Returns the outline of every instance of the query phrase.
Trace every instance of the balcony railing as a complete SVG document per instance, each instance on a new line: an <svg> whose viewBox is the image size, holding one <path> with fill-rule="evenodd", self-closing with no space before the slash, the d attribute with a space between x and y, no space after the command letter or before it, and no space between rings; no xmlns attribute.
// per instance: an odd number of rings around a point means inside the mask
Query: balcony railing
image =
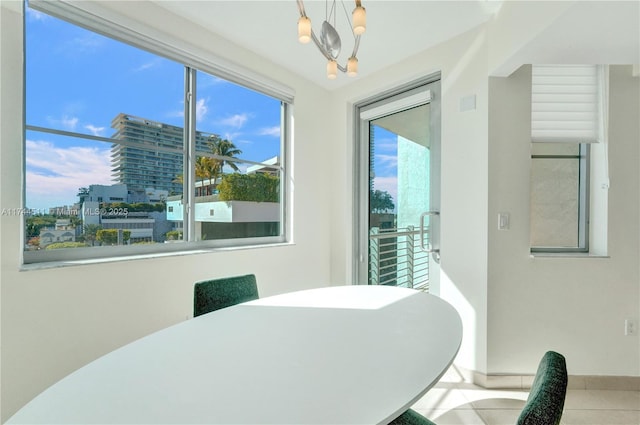
<svg viewBox="0 0 640 425"><path fill-rule="evenodd" d="M389 229L371 228L369 236L369 284L376 285L388 285L405 287L429 291L429 255L420 249L420 232L412 226L398 229ZM425 238L428 238L428 233L425 233Z"/></svg>

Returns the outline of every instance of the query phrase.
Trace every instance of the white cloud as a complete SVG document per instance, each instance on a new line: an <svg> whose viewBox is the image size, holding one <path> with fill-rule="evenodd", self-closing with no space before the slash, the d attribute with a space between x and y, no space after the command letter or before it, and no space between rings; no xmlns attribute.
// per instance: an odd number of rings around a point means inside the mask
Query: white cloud
<svg viewBox="0 0 640 425"><path fill-rule="evenodd" d="M398 182L396 176L391 176L387 177L375 177L373 181L373 186L374 190L379 190L387 192L390 194L394 201L394 203L397 202L397 188Z"/></svg>
<svg viewBox="0 0 640 425"><path fill-rule="evenodd" d="M49 19L49 15L46 14L35 10L29 7L25 7L26 14L28 19L32 21L44 21L48 19Z"/></svg>
<svg viewBox="0 0 640 425"><path fill-rule="evenodd" d="M243 145L252 145L255 143L251 140L243 139L235 139L228 137L224 136L228 139L226 140L231 140L236 146Z"/></svg>
<svg viewBox="0 0 640 425"><path fill-rule="evenodd" d="M88 125L84 125L85 129L89 130L94 136L103 136L105 128L106 127L97 127L90 124Z"/></svg>
<svg viewBox="0 0 640 425"><path fill-rule="evenodd" d="M396 155L375 154L375 160L376 166L381 166L379 167L388 168L397 167L398 160Z"/></svg>
<svg viewBox="0 0 640 425"><path fill-rule="evenodd" d="M280 126L272 126L274 127L269 127L260 129L259 131L259 135L264 135L276 137L280 137L281 133L280 130Z"/></svg>
<svg viewBox="0 0 640 425"><path fill-rule="evenodd" d="M87 33L82 31L80 36L70 39L62 43L58 44L55 48L56 53L64 55L68 58L71 59L99 52L103 47L107 39L100 35L93 33Z"/></svg>
<svg viewBox="0 0 640 425"><path fill-rule="evenodd" d="M159 64L159 60L153 60L153 61L145 63L133 69L133 72L139 72L144 71L148 69L152 68L158 65Z"/></svg>
<svg viewBox="0 0 640 425"><path fill-rule="evenodd" d="M72 40L68 43L68 48L85 53L88 52L94 52L96 51L105 44L105 38L97 34L90 33L81 37L77 37Z"/></svg>
<svg viewBox="0 0 640 425"><path fill-rule="evenodd" d="M223 79L204 73L198 73L198 88L203 89L222 84L229 84L229 82Z"/></svg>
<svg viewBox="0 0 640 425"><path fill-rule="evenodd" d="M239 132L233 132L235 133L227 132L223 134L222 138L233 142L235 144L239 137L242 136L243 133ZM247 142L249 141L244 141Z"/></svg>
<svg viewBox="0 0 640 425"><path fill-rule="evenodd" d="M60 126L65 129L71 131L75 130L79 121L79 118L66 115L59 119L56 119L51 117L47 117L47 121L53 126Z"/></svg>
<svg viewBox="0 0 640 425"><path fill-rule="evenodd" d="M199 121L203 120L208 111L208 108L207 103L209 99L206 99L202 98L204 99L199 99L196 104L196 121L201 122Z"/></svg>
<svg viewBox="0 0 640 425"><path fill-rule="evenodd" d="M220 124L236 128L240 128L244 126L249 117L248 114L236 114L224 119L223 119L219 121Z"/></svg>
<svg viewBox="0 0 640 425"><path fill-rule="evenodd" d="M200 122L204 119L207 114L209 110L208 103L210 98L202 98L197 101L196 106L196 121ZM171 111L165 114L169 118L184 118L184 109L177 110ZM184 108L184 102L181 102L181 107Z"/></svg>
<svg viewBox="0 0 640 425"><path fill-rule="evenodd" d="M62 125L66 127L71 129L75 129L77 126L79 119L76 117L64 117L62 121Z"/></svg>
<svg viewBox="0 0 640 425"><path fill-rule="evenodd" d="M177 110L166 113L165 115L170 118L183 118L184 116L184 110Z"/></svg>
<svg viewBox="0 0 640 425"><path fill-rule="evenodd" d="M375 150L378 151L396 151L397 149L398 144L397 142L397 138L384 138L380 140L376 139L375 144Z"/></svg>
<svg viewBox="0 0 640 425"><path fill-rule="evenodd" d="M73 146L66 148L59 147L48 141L42 141L26 140L26 182L27 206L31 208L45 208L60 205L68 205L77 201L77 191L79 187L83 187L93 184L112 184L111 179L110 149L85 146Z"/></svg>

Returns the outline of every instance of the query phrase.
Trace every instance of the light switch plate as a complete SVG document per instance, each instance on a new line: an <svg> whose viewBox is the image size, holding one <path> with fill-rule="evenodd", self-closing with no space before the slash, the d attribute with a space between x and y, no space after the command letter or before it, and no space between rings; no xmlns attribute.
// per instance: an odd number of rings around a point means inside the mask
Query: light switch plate
<svg viewBox="0 0 640 425"><path fill-rule="evenodd" d="M504 213L504 212L498 214L498 229L501 230L509 230L510 226L510 214L508 213Z"/></svg>

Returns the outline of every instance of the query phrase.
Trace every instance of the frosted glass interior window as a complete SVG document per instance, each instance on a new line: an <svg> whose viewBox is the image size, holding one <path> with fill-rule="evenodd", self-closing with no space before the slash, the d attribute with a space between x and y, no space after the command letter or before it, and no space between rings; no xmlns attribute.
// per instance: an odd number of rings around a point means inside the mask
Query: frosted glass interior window
<svg viewBox="0 0 640 425"><path fill-rule="evenodd" d="M587 249L585 232L586 226L586 169L586 145L574 144L532 143L532 150L530 195L531 199L530 216L530 230L532 250L583 250Z"/></svg>

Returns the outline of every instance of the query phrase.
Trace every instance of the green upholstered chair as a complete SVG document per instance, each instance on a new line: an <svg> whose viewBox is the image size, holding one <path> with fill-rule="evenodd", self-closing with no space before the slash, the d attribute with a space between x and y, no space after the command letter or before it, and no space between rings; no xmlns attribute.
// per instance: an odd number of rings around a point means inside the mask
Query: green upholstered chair
<svg viewBox="0 0 640 425"><path fill-rule="evenodd" d="M516 425L558 425L562 416L568 380L565 357L556 352L548 351L540 361L527 401L519 417ZM389 424L394 425L436 425L414 410L409 409Z"/></svg>
<svg viewBox="0 0 640 425"><path fill-rule="evenodd" d="M397 418L390 423L390 425L437 425L420 414L411 409L409 409Z"/></svg>
<svg viewBox="0 0 640 425"><path fill-rule="evenodd" d="M255 275L250 274L248 275L229 277L197 282L194 286L194 317L211 312L216 310L259 298Z"/></svg>
<svg viewBox="0 0 640 425"><path fill-rule="evenodd" d="M518 419L517 425L558 425L562 416L568 379L566 367L566 359L560 354L553 351L548 351L541 360L525 406Z"/></svg>

